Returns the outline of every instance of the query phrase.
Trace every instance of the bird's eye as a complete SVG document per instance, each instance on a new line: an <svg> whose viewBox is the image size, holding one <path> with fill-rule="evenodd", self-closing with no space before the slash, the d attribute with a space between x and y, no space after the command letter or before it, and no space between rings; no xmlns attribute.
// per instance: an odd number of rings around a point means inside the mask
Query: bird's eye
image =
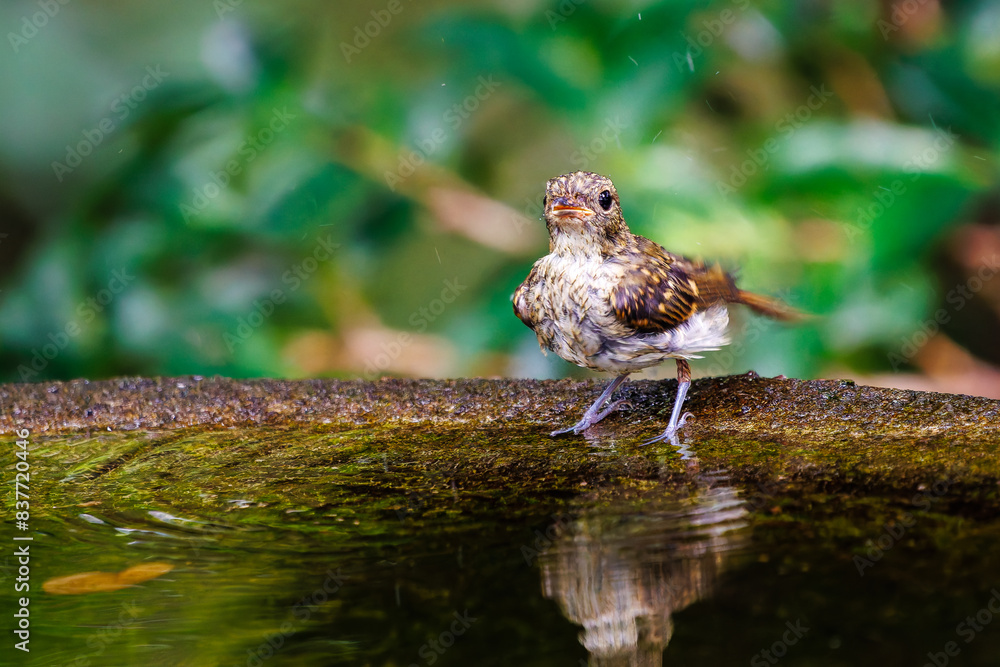
<svg viewBox="0 0 1000 667"><path fill-rule="evenodd" d="M606 211L610 210L612 203L612 196L609 190L603 190L599 195L598 202L602 208Z"/></svg>
<svg viewBox="0 0 1000 667"><path fill-rule="evenodd" d="M543 196L542 205L543 210L546 207L547 203L547 196Z"/></svg>

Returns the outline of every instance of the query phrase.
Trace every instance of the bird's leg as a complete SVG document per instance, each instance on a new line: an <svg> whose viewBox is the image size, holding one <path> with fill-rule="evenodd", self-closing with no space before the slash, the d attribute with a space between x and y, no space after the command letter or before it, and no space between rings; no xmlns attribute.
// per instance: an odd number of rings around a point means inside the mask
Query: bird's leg
<svg viewBox="0 0 1000 667"><path fill-rule="evenodd" d="M681 411L686 395L690 385L691 375L690 366L686 359L678 358L676 360L678 380L678 389L670 420L666 429L663 434L649 440L642 444L650 444L666 440L670 440L675 437L677 432L684 422L691 413L685 413L682 418Z"/></svg>
<svg viewBox="0 0 1000 667"><path fill-rule="evenodd" d="M571 432L578 434L597 423L610 413L615 410L622 401L620 400L612 402L607 408L601 410L602 405L607 401L618 387L627 380L629 373L624 373L613 380L609 385L593 404L589 407L582 417L577 423L570 427L552 432L551 435L554 436Z"/></svg>

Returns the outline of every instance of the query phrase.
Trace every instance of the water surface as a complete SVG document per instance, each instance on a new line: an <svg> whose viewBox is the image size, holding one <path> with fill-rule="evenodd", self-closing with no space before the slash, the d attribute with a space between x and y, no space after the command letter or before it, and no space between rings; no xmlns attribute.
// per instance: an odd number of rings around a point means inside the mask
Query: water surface
<svg viewBox="0 0 1000 667"><path fill-rule="evenodd" d="M437 429L397 427L381 429L267 428L112 434L36 439L32 451L32 514L26 534L7 521L5 535L31 535L31 653L23 654L4 641L4 665L774 665L924 665L995 665L1000 654L1000 566L996 478L947 465L948 440L926 440L909 444L932 464L891 467L858 444L811 459L791 442L691 441L688 460L670 446L643 448L604 436L553 441L536 429ZM169 565L165 574L116 590L66 595L41 590L47 580L85 572L117 573L148 563ZM9 545L2 561L0 604L15 610L16 564ZM887 443L884 452L903 451L905 443ZM13 456L2 461L13 478Z"/></svg>

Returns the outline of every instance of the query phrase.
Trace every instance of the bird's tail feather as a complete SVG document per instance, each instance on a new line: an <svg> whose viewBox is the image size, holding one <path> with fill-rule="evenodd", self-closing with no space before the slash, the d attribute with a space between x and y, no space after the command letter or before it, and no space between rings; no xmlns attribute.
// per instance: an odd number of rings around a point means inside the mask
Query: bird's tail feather
<svg viewBox="0 0 1000 667"><path fill-rule="evenodd" d="M718 264L703 267L695 276L699 298L704 306L721 302L744 304L759 314L779 320L793 322L809 319L807 315L791 307L779 299L765 296L739 289L732 274L726 271Z"/></svg>
<svg viewBox="0 0 1000 667"><path fill-rule="evenodd" d="M802 320L806 318L805 314L795 309L778 299L761 295L743 290L738 290L736 302L747 306L757 313L774 319L793 322Z"/></svg>

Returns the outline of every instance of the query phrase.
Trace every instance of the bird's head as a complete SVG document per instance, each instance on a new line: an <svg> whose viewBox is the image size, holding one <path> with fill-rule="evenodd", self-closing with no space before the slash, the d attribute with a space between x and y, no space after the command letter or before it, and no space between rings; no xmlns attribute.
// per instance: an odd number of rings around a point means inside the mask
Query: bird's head
<svg viewBox="0 0 1000 667"><path fill-rule="evenodd" d="M612 181L606 177L595 173L578 171L551 179L547 182L544 213L550 238L550 251L557 253L611 254L615 248L620 248L627 240L629 231L622 214L618 194Z"/></svg>

